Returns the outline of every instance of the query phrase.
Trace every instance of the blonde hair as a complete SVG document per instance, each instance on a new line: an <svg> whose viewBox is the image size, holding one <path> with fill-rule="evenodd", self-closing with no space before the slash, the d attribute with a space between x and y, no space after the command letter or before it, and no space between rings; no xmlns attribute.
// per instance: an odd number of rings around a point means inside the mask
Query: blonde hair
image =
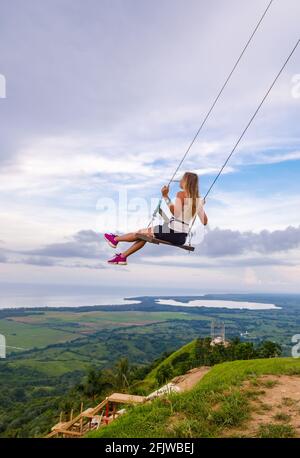
<svg viewBox="0 0 300 458"><path fill-rule="evenodd" d="M188 195L188 197L192 199L192 217L196 213L198 200L199 198L199 184L198 175L194 173L190 172L186 172L183 176L184 188L186 191Z"/></svg>

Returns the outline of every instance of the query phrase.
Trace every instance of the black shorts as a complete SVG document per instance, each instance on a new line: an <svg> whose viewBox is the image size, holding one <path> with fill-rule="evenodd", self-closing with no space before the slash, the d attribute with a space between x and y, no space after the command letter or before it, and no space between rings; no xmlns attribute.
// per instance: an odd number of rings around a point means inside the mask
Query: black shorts
<svg viewBox="0 0 300 458"><path fill-rule="evenodd" d="M177 232L172 229L168 228L168 223L164 223L163 225L158 225L153 228L155 238L169 242L175 245L184 245L186 241L187 235L186 233L178 232Z"/></svg>

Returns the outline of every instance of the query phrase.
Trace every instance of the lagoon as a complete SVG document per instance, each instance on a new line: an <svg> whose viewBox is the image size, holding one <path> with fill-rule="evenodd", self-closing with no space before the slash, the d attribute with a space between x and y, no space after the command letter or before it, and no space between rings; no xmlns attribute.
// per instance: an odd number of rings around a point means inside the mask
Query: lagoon
<svg viewBox="0 0 300 458"><path fill-rule="evenodd" d="M179 306L188 307L200 307L219 308L238 309L261 310L278 309L282 308L274 304L252 302L238 301L216 300L203 299L197 300L191 300L187 302L181 302L176 300L168 299L157 299L154 301L158 304L163 305Z"/></svg>

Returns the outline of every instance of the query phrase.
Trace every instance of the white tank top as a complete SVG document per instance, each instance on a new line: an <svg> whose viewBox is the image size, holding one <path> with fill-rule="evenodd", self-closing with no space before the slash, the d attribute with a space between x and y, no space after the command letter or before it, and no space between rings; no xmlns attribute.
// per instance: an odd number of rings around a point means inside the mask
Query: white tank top
<svg viewBox="0 0 300 458"><path fill-rule="evenodd" d="M192 214L192 198L185 198L183 207L181 207L180 213L175 215L171 217L168 225L170 229L172 229L177 232L189 233L189 227L194 217ZM197 201L196 215L200 215L201 211L203 211L203 203L201 198L199 197Z"/></svg>

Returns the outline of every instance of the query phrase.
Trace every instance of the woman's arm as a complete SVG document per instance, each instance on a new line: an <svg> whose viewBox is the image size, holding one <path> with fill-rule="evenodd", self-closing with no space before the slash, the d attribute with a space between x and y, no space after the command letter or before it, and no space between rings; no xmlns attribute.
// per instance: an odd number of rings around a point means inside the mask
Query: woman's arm
<svg viewBox="0 0 300 458"><path fill-rule="evenodd" d="M175 205L172 202L168 195L169 191L169 187L165 186L162 189L162 194L172 214L175 216L175 214L180 214L180 210L181 211L184 204L184 192L178 192L176 196Z"/></svg>
<svg viewBox="0 0 300 458"><path fill-rule="evenodd" d="M201 201L203 202L200 206L199 210L198 211L198 215L200 220L205 227L208 223L208 218L204 210L203 206L205 202Z"/></svg>

